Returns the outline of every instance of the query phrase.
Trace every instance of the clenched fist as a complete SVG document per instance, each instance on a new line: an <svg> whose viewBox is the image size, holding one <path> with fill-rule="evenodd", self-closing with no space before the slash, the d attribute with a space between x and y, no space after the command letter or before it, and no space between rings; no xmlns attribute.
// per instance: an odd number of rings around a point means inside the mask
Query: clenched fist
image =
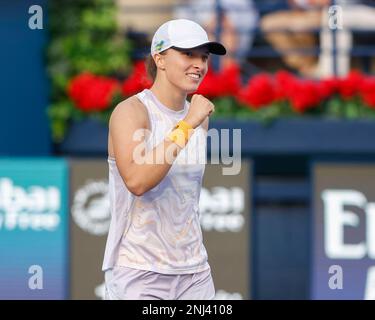
<svg viewBox="0 0 375 320"><path fill-rule="evenodd" d="M198 127L207 117L211 115L212 112L214 112L215 107L213 103L209 100L203 96L198 94L194 94L191 99L190 108L184 120L185 121L191 125L194 129Z"/></svg>

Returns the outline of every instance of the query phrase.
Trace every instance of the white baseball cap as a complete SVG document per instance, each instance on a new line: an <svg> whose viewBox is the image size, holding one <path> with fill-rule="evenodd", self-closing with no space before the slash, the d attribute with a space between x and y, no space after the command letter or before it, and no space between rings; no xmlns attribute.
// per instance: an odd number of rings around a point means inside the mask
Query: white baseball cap
<svg viewBox="0 0 375 320"><path fill-rule="evenodd" d="M221 43L217 42L209 41L206 31L197 23L193 21L185 19L177 19L168 21L159 27L153 37L151 45L151 55L161 52L169 48L174 47L184 49L189 49L198 47L203 45L207 45L209 52L213 54L222 55L226 54L226 49Z"/></svg>

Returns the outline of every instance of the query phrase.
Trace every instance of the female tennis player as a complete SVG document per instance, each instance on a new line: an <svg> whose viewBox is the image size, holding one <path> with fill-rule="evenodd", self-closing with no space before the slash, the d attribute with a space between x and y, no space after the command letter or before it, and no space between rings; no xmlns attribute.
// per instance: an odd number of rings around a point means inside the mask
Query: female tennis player
<svg viewBox="0 0 375 320"><path fill-rule="evenodd" d="M207 34L201 26L191 20L179 19L166 22L154 34L147 66L149 74L155 79L152 86L118 104L112 114L109 123L108 153L109 173L109 192L111 220L104 258L103 267L105 274L106 299L189 299L197 300L214 298L215 291L199 220L199 199L205 163L199 155L205 155L209 115L214 111L214 105L202 95L193 95L190 103L186 101L187 95L196 91L207 72L209 54L225 55L226 50L222 44L209 41Z"/></svg>

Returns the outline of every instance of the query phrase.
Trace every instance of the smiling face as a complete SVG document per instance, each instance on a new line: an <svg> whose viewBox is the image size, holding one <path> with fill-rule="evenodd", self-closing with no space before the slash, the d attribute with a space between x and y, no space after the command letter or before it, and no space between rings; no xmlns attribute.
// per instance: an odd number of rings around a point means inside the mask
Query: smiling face
<svg viewBox="0 0 375 320"><path fill-rule="evenodd" d="M196 91L207 72L208 68L208 61L209 53L207 47L203 46L198 48L188 49L171 48L165 51L165 54L161 55L155 55L155 61L159 69L158 72L162 71L167 81L169 82L182 91L188 94Z"/></svg>

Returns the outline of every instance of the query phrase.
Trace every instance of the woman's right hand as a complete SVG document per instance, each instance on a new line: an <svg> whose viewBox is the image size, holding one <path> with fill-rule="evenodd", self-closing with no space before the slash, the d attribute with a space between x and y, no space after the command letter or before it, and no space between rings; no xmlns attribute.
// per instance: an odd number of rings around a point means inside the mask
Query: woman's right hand
<svg viewBox="0 0 375 320"><path fill-rule="evenodd" d="M213 103L209 100L203 96L198 94L194 94L192 97L189 110L188 113L184 119L187 123L191 125L194 129L198 127L207 117L211 115L212 112L214 112L215 107Z"/></svg>

